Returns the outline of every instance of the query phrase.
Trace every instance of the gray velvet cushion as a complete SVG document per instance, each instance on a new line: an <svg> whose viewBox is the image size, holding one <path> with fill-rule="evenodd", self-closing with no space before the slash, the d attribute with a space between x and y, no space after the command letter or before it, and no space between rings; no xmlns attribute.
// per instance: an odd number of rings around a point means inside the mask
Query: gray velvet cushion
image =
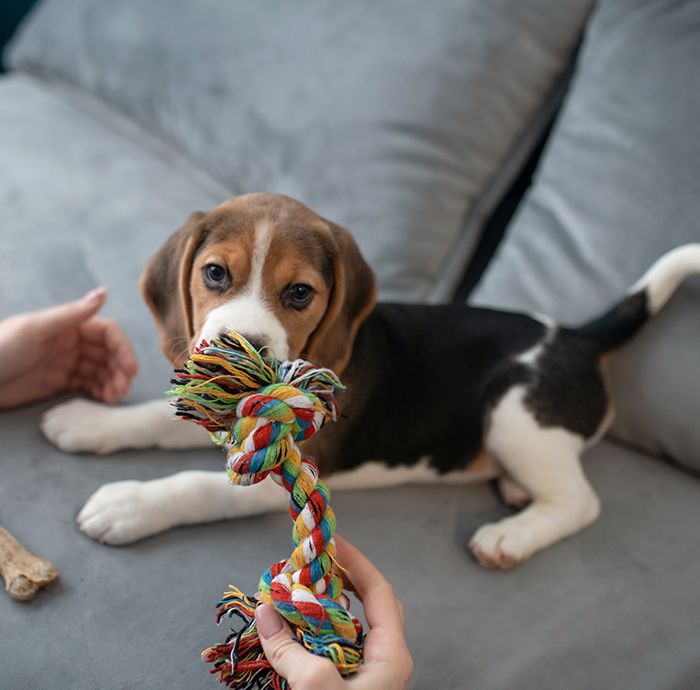
<svg viewBox="0 0 700 690"><path fill-rule="evenodd" d="M11 74L0 78L0 147L3 163L0 167L0 235L2 242L0 285L0 317L74 298L100 283L111 289L106 312L118 320L134 340L146 375L138 378L136 395L160 395L167 384L169 367L159 351L157 332L139 293L138 278L146 261L194 208L212 206L225 192L216 182L187 165L173 150L150 137L101 104L57 85L52 87L27 75Z"/></svg>
<svg viewBox="0 0 700 690"><path fill-rule="evenodd" d="M700 578L699 482L652 459L607 443L590 452L586 467L605 504L601 520L586 532L552 548L511 573L493 573L477 567L464 548L474 528L505 513L488 486L409 487L392 491L340 493L333 500L341 530L384 570L406 606L407 637L417 665L412 688L511 690L515 687L628 690L693 690L700 671L697 650L697 623L700 613L696 584ZM50 446L38 431L38 418L48 403L0 413L0 523L61 568L62 583L25 605L0 595L0 688L48 688L59 690L217 688L199 660L200 649L226 634L214 625L214 601L230 581L252 592L261 570L289 549L289 519L283 514L178 529L125 548L102 547L78 532L73 519L91 492L107 481L154 478L185 469L221 469L220 451L182 452L134 451L107 457L65 455ZM0 79L0 149L7 164L0 168L0 236L2 240L0 316L70 298L102 281L112 288L107 312L124 324L137 346L142 368L132 400L160 394L167 382L168 367L160 355L155 330L139 298L135 281L145 258L189 209L210 203L222 192L215 182L195 172L171 151L95 102L18 74Z"/></svg>
<svg viewBox="0 0 700 690"><path fill-rule="evenodd" d="M520 160L534 141L531 127L541 128L548 97L571 55L593 0L502 0L498 2L443 0L426 5L423 0L337 3L315 0L302 2L178 1L44 0L24 29L9 59L12 66L79 85L130 116L183 151L233 193L256 191L286 192L354 231L378 275L383 296L403 300L447 298L459 279L475 243L480 217L495 200L494 185L502 190L516 166L505 165L513 154Z"/></svg>
<svg viewBox="0 0 700 690"><path fill-rule="evenodd" d="M588 471L604 502L603 516L591 529L535 557L531 562L511 572L484 571L466 555L465 543L479 523L505 514L488 486L409 487L392 490L339 493L332 497L341 531L367 553L387 575L405 605L407 638L416 664L413 690L505 690L539 688L631 690L695 690L700 673L697 634L700 606L696 583L700 580L700 532L697 528L700 482L649 457L605 443L588 454ZM84 690L128 688L217 690L198 655L202 648L226 635L214 622L214 603L229 581L253 592L262 569L289 551L289 517L282 513L243 520L182 528L125 548L105 547L78 533L72 520L87 496L103 482L131 478L145 479L195 467L214 469L222 466L219 452L130 452L108 457L68 456L48 446L35 428L39 407L1 413L3 478L0 484L1 523L37 551L61 567L62 583L25 606L0 595L0 686L4 688L46 688Z"/></svg>
<svg viewBox="0 0 700 690"><path fill-rule="evenodd" d="M694 690L700 673L697 646L700 534L698 530L699 482L644 455L606 443L590 452L586 466L605 503L601 520L585 533L554 547L512 573L485 572L467 557L464 544L477 525L505 514L488 487L411 487L388 491L338 494L333 501L341 530L383 568L406 606L407 637L417 665L413 688L511 690L515 687L628 690ZM25 605L0 595L0 688L121 689L217 688L199 660L200 649L225 634L213 623L214 601L230 580L252 592L262 568L288 551L290 522L285 514L179 529L126 548L103 547L78 533L73 518L93 490L107 481L154 478L185 469L222 467L220 452L130 452L108 457L66 455L49 446L37 429L44 404L0 413L0 524L61 567L62 583ZM124 324L137 346L142 367L133 400L159 394L166 384L169 369L160 355L155 330L139 298L135 282L144 260L192 208L209 206L226 192L218 183L187 164L173 151L104 107L62 87L19 75L0 79L0 240L0 316L72 297L102 281L112 288L107 312Z"/></svg>
<svg viewBox="0 0 700 690"><path fill-rule="evenodd" d="M657 257L675 246L700 239L700 198L698 180L700 169L700 3L691 0L669 3L662 0L603 0L589 25L573 86L533 186L496 258L474 295L473 302L510 308L538 310L574 325L604 309L623 293ZM619 414L612 433L655 454L662 454L700 470L700 427L697 418L700 407L700 280L691 277L667 307L635 341L612 359L612 389Z"/></svg>

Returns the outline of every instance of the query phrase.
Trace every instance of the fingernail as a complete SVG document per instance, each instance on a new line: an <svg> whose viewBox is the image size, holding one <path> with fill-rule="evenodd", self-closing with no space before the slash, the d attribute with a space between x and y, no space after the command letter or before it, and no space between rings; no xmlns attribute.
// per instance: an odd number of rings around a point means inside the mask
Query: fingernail
<svg viewBox="0 0 700 690"><path fill-rule="evenodd" d="M101 286L90 291L83 297L83 300L88 303L94 303L100 300L106 291L105 287Z"/></svg>
<svg viewBox="0 0 700 690"><path fill-rule="evenodd" d="M275 610L273 606L268 604L264 604L256 608L255 613L255 617L258 631L261 637L268 639L281 631L282 627L282 620L280 616Z"/></svg>

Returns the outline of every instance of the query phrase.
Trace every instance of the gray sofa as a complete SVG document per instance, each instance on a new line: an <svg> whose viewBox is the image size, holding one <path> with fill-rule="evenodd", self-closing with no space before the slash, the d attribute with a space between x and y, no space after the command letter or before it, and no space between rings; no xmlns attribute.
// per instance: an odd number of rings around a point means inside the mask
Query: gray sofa
<svg viewBox="0 0 700 690"><path fill-rule="evenodd" d="M376 272L383 299L443 301L451 298L492 239L486 221L510 190L565 95L534 180L471 299L476 303L546 312L568 324L594 314L625 290L661 252L679 243L700 240L700 5L692 0L568 0L465 0L361 2L231 2L43 0L24 23L5 57L12 69L0 78L0 317L75 297L98 283L111 287L107 314L121 322L135 343L142 367L131 401L158 396L170 377L136 282L144 262L193 209L210 207L234 193L266 190L290 194L351 229ZM469 558L465 545L476 526L507 512L489 486L407 487L334 496L340 530L380 565L406 605L406 633L416 664L413 688L689 690L700 687L700 439L696 417L700 408L700 283L692 278L640 338L613 359L613 395L620 413L610 436L587 454L586 469L603 500L603 515L592 527L510 572L483 571ZM73 519L91 492L107 481L154 478L185 469L222 467L220 452L133 451L105 457L64 455L42 439L37 422L50 403L0 413L0 523L61 568L61 584L24 606L0 597L0 688L213 688L198 651L226 634L213 624L214 603L229 581L252 591L263 568L289 549L288 519L284 514L178 529L121 549L101 546L78 533Z"/></svg>

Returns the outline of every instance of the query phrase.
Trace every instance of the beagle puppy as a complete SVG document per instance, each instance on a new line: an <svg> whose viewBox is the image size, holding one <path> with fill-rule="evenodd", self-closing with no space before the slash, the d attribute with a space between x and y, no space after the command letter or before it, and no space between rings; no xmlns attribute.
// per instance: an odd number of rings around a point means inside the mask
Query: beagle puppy
<svg viewBox="0 0 700 690"><path fill-rule="evenodd" d="M678 248L659 259L619 303L601 316L577 328L558 326L547 318L453 304L438 306L376 303L375 278L349 232L286 196L255 194L233 198L208 213L194 213L149 262L142 277L142 293L157 323L164 353L176 368L182 365L193 345L234 328L258 346L268 345L280 359L303 357L339 372L348 390L339 397L344 416L307 442L306 450L315 457L332 490L394 486L408 482L469 482L498 478L505 502L523 509L511 517L480 527L469 544L481 565L506 569L525 560L539 550L586 527L599 516L600 502L581 468L580 454L603 435L614 416L606 390L604 358L629 340L660 309L687 274L700 271L700 244ZM106 485L93 494L77 518L81 529L93 538L112 544L127 543L178 525L245 516L285 508L285 496L269 479L254 487L229 486L224 472L189 471L147 482L124 481ZM45 435L63 450L105 452L130 447L186 448L209 444L208 434L194 425L173 423L167 400L113 408L77 399L50 410L41 423Z"/></svg>

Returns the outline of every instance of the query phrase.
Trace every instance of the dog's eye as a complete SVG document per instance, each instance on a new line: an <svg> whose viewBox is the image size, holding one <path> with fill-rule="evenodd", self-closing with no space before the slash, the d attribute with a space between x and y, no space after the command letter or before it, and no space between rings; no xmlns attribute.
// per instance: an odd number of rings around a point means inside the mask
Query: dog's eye
<svg viewBox="0 0 700 690"><path fill-rule="evenodd" d="M229 275L227 269L217 264L212 263L205 266L203 270L204 276L204 280L207 286L214 289L221 289L229 286Z"/></svg>
<svg viewBox="0 0 700 690"><path fill-rule="evenodd" d="M308 285L299 283L301 284L294 284L287 288L284 298L287 305L295 309L303 309L309 305L314 295L314 289Z"/></svg>

